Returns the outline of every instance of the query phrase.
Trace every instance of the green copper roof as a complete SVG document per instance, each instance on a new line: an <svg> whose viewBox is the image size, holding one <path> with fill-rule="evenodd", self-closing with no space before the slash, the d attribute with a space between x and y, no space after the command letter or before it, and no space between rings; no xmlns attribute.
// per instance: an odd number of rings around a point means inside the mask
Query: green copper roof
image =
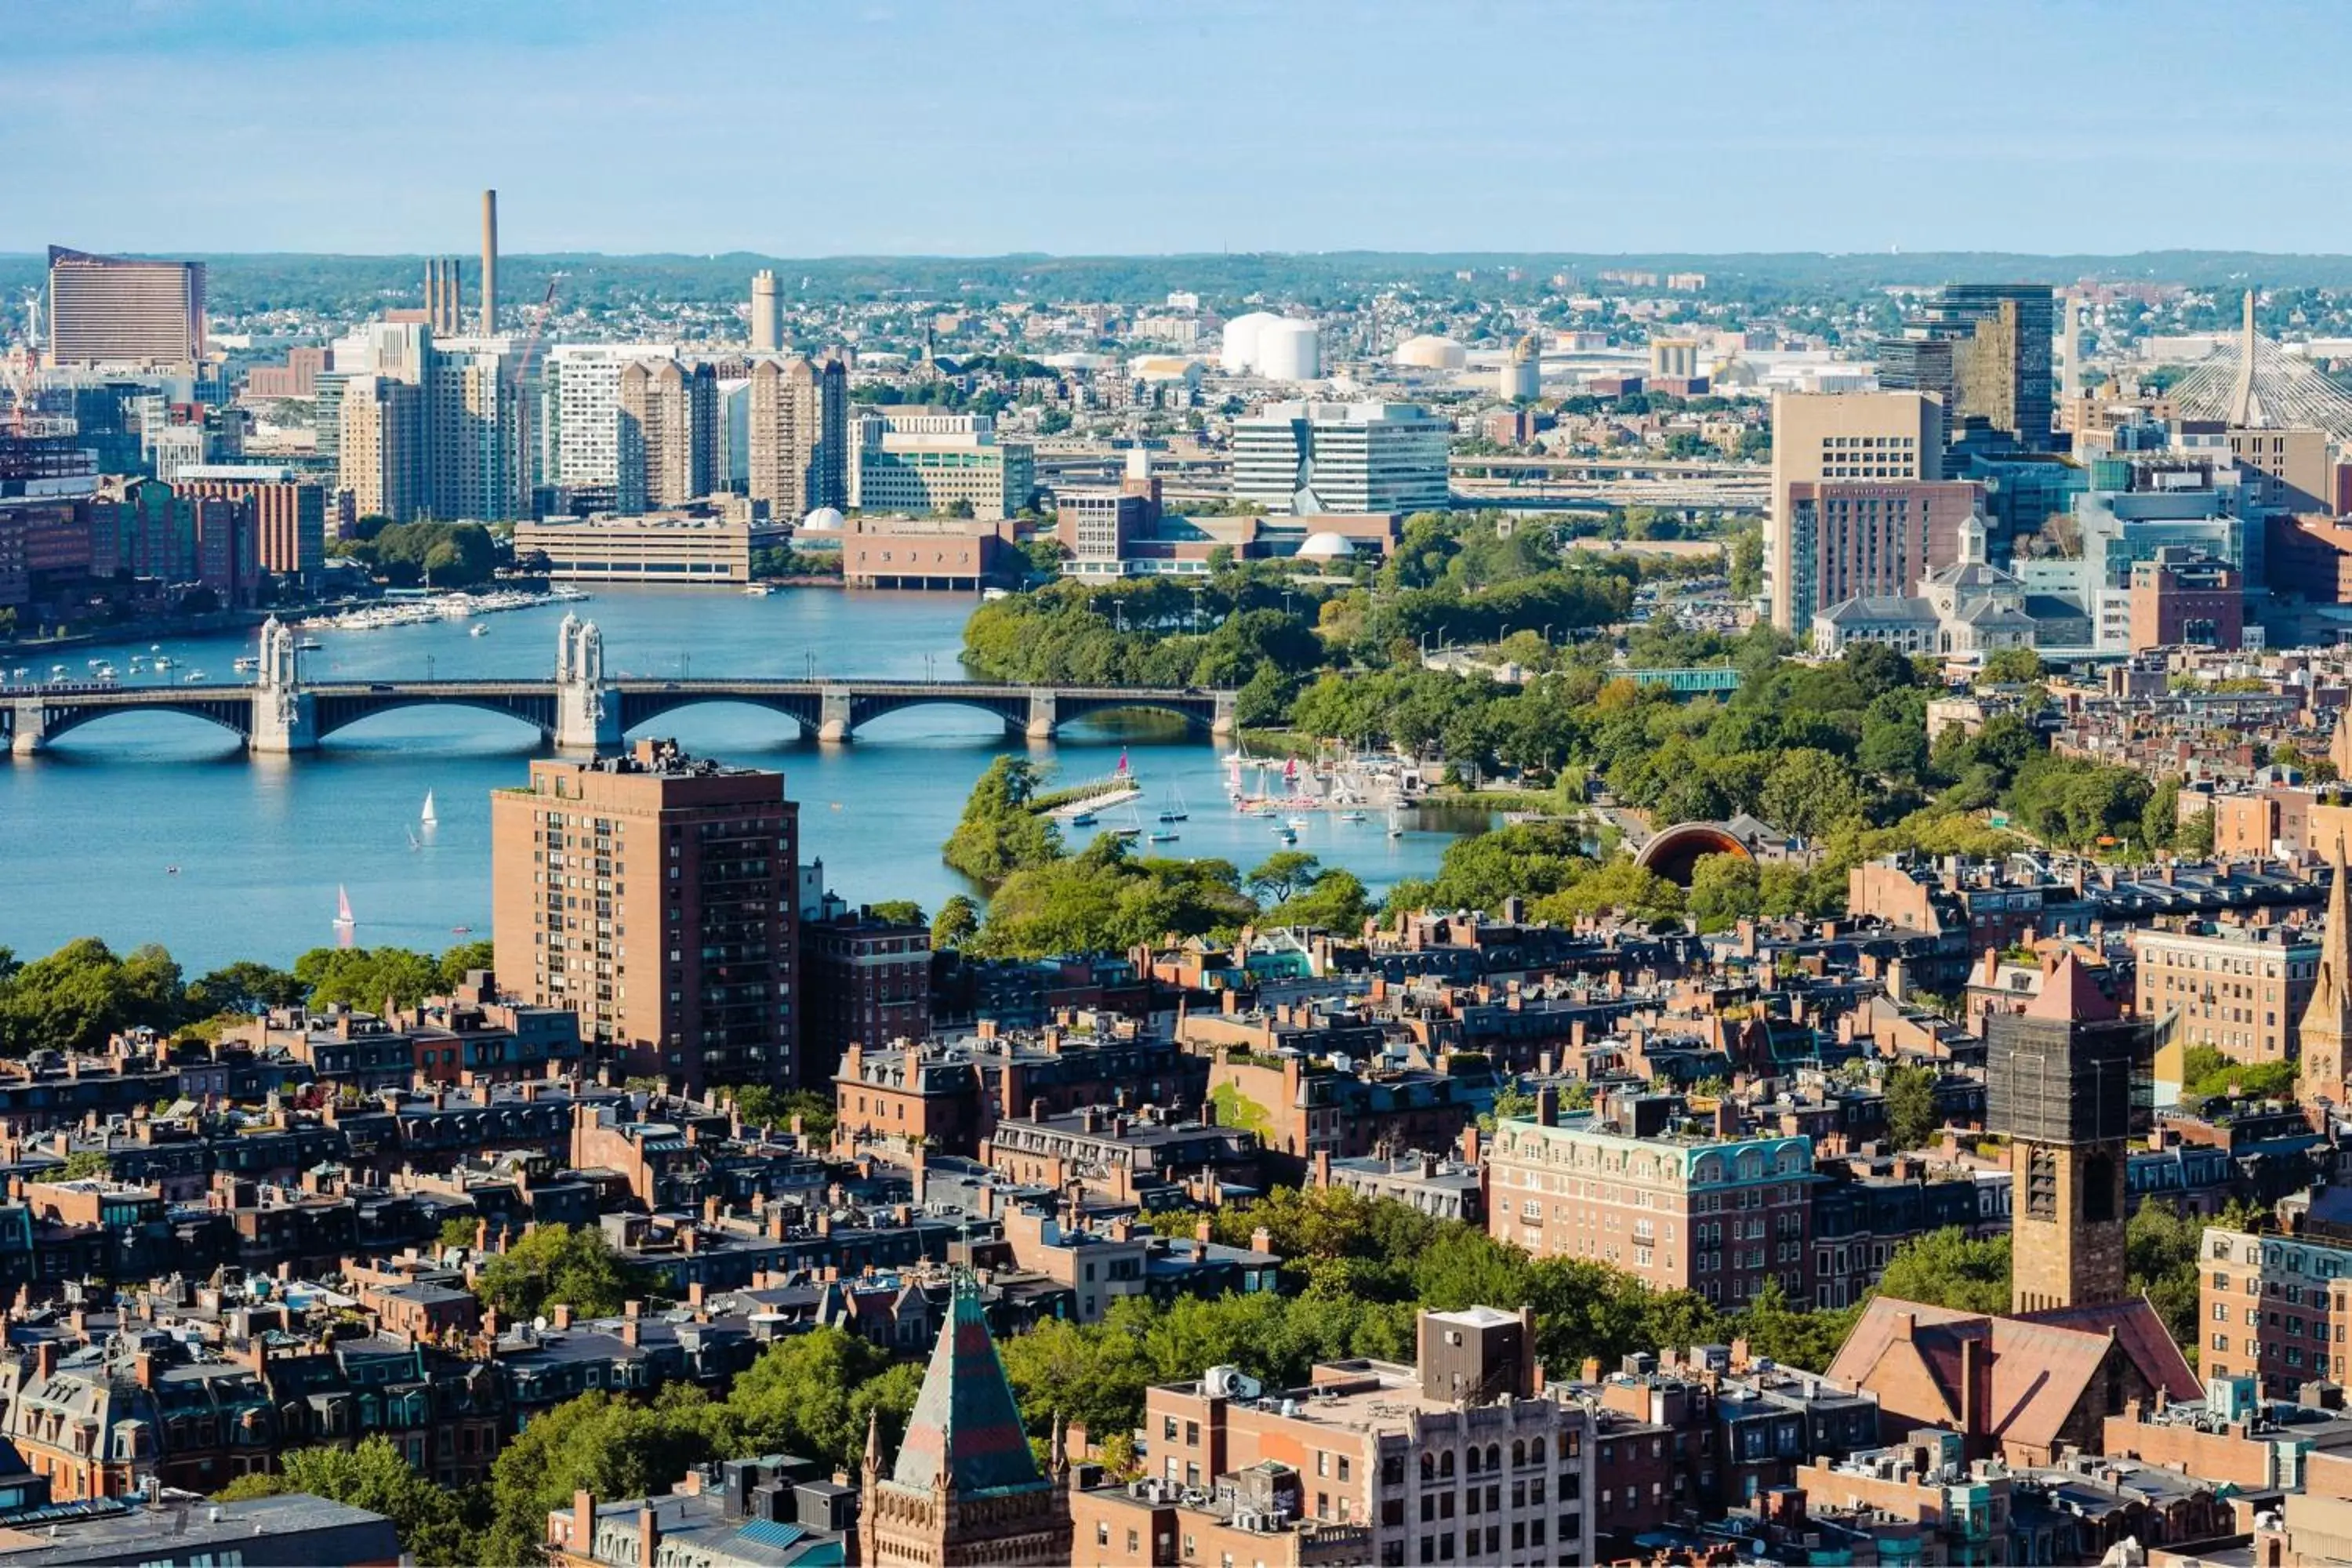
<svg viewBox="0 0 2352 1568"><path fill-rule="evenodd" d="M928 1493L943 1472L952 1491L966 1494L1045 1485L1032 1454L1017 1406L983 1316L977 1283L966 1275L955 1282L950 1313L933 1352L891 1475L895 1485Z"/></svg>

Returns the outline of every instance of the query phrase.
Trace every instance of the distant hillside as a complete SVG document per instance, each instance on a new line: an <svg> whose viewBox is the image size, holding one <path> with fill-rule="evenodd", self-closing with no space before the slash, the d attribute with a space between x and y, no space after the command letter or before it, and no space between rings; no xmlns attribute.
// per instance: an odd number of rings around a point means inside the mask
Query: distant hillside
<svg viewBox="0 0 2352 1568"><path fill-rule="evenodd" d="M1952 280L2152 280L2207 286L2241 285L2250 278L2267 287L2352 288L2352 257L2177 250L2125 256L2035 256L2004 252L1891 254L1745 253L1741 254L1423 253L1209 254L1153 257L829 258L795 259L741 253L710 256L520 255L501 257L501 287L511 300L536 300L552 268L565 271L565 300L592 308L652 301L715 302L740 298L754 269L775 269L786 294L821 302L894 294L980 302L1015 298L1140 300L1181 288L1227 303L1255 292L1338 303L1376 284L1404 283L1434 294L1505 299L1543 291L1555 273L1570 273L1591 284L1601 270L1705 271L1713 288L1763 300L1785 294L1854 294L1890 285L1926 285ZM406 302L417 290L422 257L278 254L209 255L211 299L223 313L286 307L357 313L393 300ZM0 255L0 303L41 282L40 257ZM1466 285L1454 276L1465 268L1478 275ZM1516 286L1502 278L1510 268L1523 274Z"/></svg>

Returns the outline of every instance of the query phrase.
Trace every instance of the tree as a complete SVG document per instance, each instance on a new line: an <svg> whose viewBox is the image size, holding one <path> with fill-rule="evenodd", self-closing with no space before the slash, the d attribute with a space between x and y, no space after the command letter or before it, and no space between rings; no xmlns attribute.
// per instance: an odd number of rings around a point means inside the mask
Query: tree
<svg viewBox="0 0 2352 1568"><path fill-rule="evenodd" d="M1318 874L1310 885L1285 900L1269 911L1268 918L1277 922L1338 933L1359 933L1373 907L1366 886L1357 875L1343 868L1332 868Z"/></svg>
<svg viewBox="0 0 2352 1568"><path fill-rule="evenodd" d="M981 909L970 897L958 893L945 900L931 923L930 939L934 950L945 951L961 947L978 932L981 923Z"/></svg>
<svg viewBox="0 0 2352 1568"><path fill-rule="evenodd" d="M2037 653L2030 647L2015 647L1999 651L1988 657L1980 671L1979 684L2032 684L2043 679L2046 670Z"/></svg>
<svg viewBox="0 0 2352 1568"><path fill-rule="evenodd" d="M56 1179L66 1181L107 1180L112 1177L112 1163L107 1153L101 1150L85 1149L69 1153L58 1172Z"/></svg>
<svg viewBox="0 0 2352 1568"><path fill-rule="evenodd" d="M308 990L309 1005L318 1009L340 1004L362 1010L381 1009L388 998L401 1007L415 1007L427 996L444 990L441 966L434 956L411 950L387 946L375 948L313 948L298 957L292 973Z"/></svg>
<svg viewBox="0 0 2352 1568"><path fill-rule="evenodd" d="M178 1022L177 967L160 948L142 948L133 954L135 968L97 938L81 938L46 956L13 969L0 983L0 1049L16 1057L39 1048L80 1051L100 1049L114 1032L138 1025L167 1029Z"/></svg>
<svg viewBox="0 0 2352 1568"><path fill-rule="evenodd" d="M568 1506L575 1489L587 1489L599 1498L639 1498L667 1493L688 1468L719 1457L727 1425L723 1411L689 1385L674 1385L652 1405L641 1405L594 1390L536 1416L502 1448L492 1468L489 1528L474 1544L475 1562L530 1564L541 1561L549 1512Z"/></svg>
<svg viewBox="0 0 2352 1568"><path fill-rule="evenodd" d="M1014 871L1049 864L1064 854L1059 836L1049 822L1031 809L1030 802L1037 784L1036 769L1026 761L1000 755L975 784L958 825L943 847L943 858L951 868L983 883L1000 882Z"/></svg>
<svg viewBox="0 0 2352 1568"><path fill-rule="evenodd" d="M1263 900L1276 902L1287 900L1312 884L1321 869L1318 856L1294 848L1276 851L1248 874L1245 885Z"/></svg>
<svg viewBox="0 0 2352 1568"><path fill-rule="evenodd" d="M2011 1240L2008 1236L1973 1241L1959 1227L1948 1227L1906 1240L1890 1258L1877 1288L1881 1295L1970 1312L2003 1314L2011 1307Z"/></svg>
<svg viewBox="0 0 2352 1568"><path fill-rule="evenodd" d="M454 1215L444 1221L438 1234L439 1245L445 1248L453 1247L471 1248L475 1244L478 1232L478 1217Z"/></svg>
<svg viewBox="0 0 2352 1568"><path fill-rule="evenodd" d="M477 1295L510 1321L541 1317L546 1306L561 1301L583 1317L606 1316L620 1311L626 1300L650 1299L658 1283L651 1273L617 1258L601 1230L560 1225L541 1226L487 1261L477 1283Z"/></svg>
<svg viewBox="0 0 2352 1568"><path fill-rule="evenodd" d="M482 1561L469 1537L459 1497L421 1476L386 1436L377 1433L351 1449L328 1447L295 1449L281 1456L278 1474L253 1472L238 1478L215 1496L226 1502L291 1493L306 1493L383 1515L392 1521L404 1552L421 1564L446 1564Z"/></svg>
<svg viewBox="0 0 2352 1568"><path fill-rule="evenodd" d="M1906 1150L1922 1148L1933 1141L1941 1129L1944 1121L1936 1104L1936 1070L1924 1066L1907 1065L1895 1068L1888 1076L1885 1091L1892 1138L1896 1148Z"/></svg>
<svg viewBox="0 0 2352 1568"><path fill-rule="evenodd" d="M905 900L887 900L868 906L868 913L877 921L898 925L928 926L930 921L918 903Z"/></svg>
<svg viewBox="0 0 2352 1568"><path fill-rule="evenodd" d="M849 1466L861 1449L866 1434L863 1414L854 1401L854 1391L889 1370L892 1359L863 1340L829 1326L778 1342L736 1378L725 1404L737 1437L746 1453L795 1452ZM901 1420L913 1403L910 1392L899 1412Z"/></svg>
<svg viewBox="0 0 2352 1568"><path fill-rule="evenodd" d="M1801 747L1783 752L1766 779L1761 803L1764 816L1774 825L1807 838L1824 837L1831 829L1861 819L1863 801L1850 768L1837 757L1818 748Z"/></svg>
<svg viewBox="0 0 2352 1568"><path fill-rule="evenodd" d="M779 1128L789 1127L795 1116L800 1118L803 1135L814 1144L821 1145L829 1141L835 1121L836 1105L831 1097L811 1089L780 1091L767 1085L751 1084L730 1089L737 1110L748 1125Z"/></svg>
<svg viewBox="0 0 2352 1568"><path fill-rule="evenodd" d="M188 986L187 996L190 1010L197 1015L251 1014L271 1007L291 1005L301 1001L305 988L289 972L251 961L238 961L205 973Z"/></svg>

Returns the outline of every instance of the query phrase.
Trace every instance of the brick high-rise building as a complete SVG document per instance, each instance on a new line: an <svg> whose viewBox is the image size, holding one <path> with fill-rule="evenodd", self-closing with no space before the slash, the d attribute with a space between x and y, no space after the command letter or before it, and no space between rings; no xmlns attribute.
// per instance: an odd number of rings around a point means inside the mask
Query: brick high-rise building
<svg viewBox="0 0 2352 1568"><path fill-rule="evenodd" d="M1908 596L1929 573L1963 562L1963 530L1973 517L1982 525L1983 489L1966 481L1872 481L1791 482L1784 499L1790 510L1791 559L1800 582L1809 582L1817 608L1824 609L1857 595Z"/></svg>
<svg viewBox="0 0 2352 1568"><path fill-rule="evenodd" d="M1796 499L1799 488L1849 481L1903 482L1938 481L1943 476L1944 408L1937 396L1920 391L1837 395L1781 394L1773 397L1770 512L1765 534L1765 575L1772 624L1785 631L1805 633L1815 613L1835 601L1822 593L1813 575L1819 552L1799 532L1802 520Z"/></svg>
<svg viewBox="0 0 2352 1568"><path fill-rule="evenodd" d="M690 758L667 741L639 741L627 755L587 761L534 760L528 787L492 795L494 934L497 973L526 1003L577 1011L589 1050L628 1074L665 1075L694 1092L716 1082L800 1086L797 912L794 903L798 806L784 797L782 774Z"/></svg>
<svg viewBox="0 0 2352 1568"><path fill-rule="evenodd" d="M353 375L343 387L340 408L340 483L350 493L356 516L381 516L397 523L413 520L426 503L425 400L420 385L388 374Z"/></svg>
<svg viewBox="0 0 2352 1568"><path fill-rule="evenodd" d="M183 498L209 498L235 501L246 509L250 520L259 569L283 575L310 579L324 567L326 492L322 486L299 478L292 469L268 465L222 464L183 468L173 488Z"/></svg>
<svg viewBox="0 0 2352 1568"><path fill-rule="evenodd" d="M804 921L800 933L803 1052L811 1079L832 1076L850 1045L877 1051L900 1039L921 1042L929 1036L931 949L929 929L919 924L897 924L862 912L828 921Z"/></svg>
<svg viewBox="0 0 2352 1568"><path fill-rule="evenodd" d="M821 507L845 509L849 503L846 370L837 359L828 359L820 366L798 355L787 360L761 359L751 367L748 421L748 493L753 500L766 500L777 520L794 522Z"/></svg>
<svg viewBox="0 0 2352 1568"><path fill-rule="evenodd" d="M618 382L618 510L626 514L682 506L717 489L718 411L716 374L708 363L688 367L671 360L631 363L621 370Z"/></svg>

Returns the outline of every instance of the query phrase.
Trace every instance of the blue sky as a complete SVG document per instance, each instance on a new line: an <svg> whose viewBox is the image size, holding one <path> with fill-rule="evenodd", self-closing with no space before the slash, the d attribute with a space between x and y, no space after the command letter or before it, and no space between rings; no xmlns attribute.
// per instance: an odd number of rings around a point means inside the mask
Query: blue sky
<svg viewBox="0 0 2352 1568"><path fill-rule="evenodd" d="M2352 142L2334 126L2352 53L2352 6L2336 4L1973 0L1782 3L1225 0L847 0L760 5L723 0L0 0L0 251L62 243L105 250L468 250L480 187L498 186L507 249L834 254L1378 249L2123 251L2163 247L2352 251Z"/></svg>

